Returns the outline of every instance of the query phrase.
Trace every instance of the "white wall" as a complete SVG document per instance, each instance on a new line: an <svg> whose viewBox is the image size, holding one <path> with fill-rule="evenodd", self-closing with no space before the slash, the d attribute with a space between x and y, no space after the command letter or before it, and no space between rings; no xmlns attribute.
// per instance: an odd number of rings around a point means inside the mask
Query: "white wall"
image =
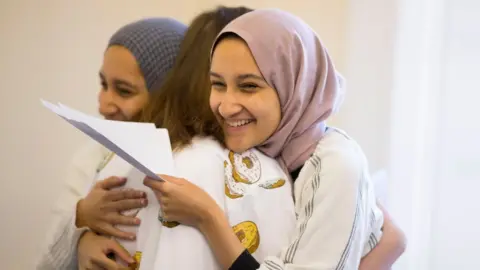
<svg viewBox="0 0 480 270"><path fill-rule="evenodd" d="M480 241L480 218L478 214L480 202L478 193L480 189L480 171L478 157L480 150L480 119L480 108L479 104L480 96L478 82L480 67L480 2L472 0L459 0L446 2L445 42L442 81L440 125L438 130L439 138L437 182L435 183L434 210L432 216L431 269L445 270L450 269L480 269L480 261L478 255L478 248Z"/></svg>
<svg viewBox="0 0 480 270"><path fill-rule="evenodd" d="M372 171L385 168L388 164L390 128L389 130L391 97L393 86L393 67L394 43L396 35L397 8L395 0L370 0L356 1L352 0L349 5L346 20L348 24L345 52L346 61L345 68L345 75L347 79L347 94L344 105L337 118L335 123L343 128L360 143L368 157Z"/></svg>
<svg viewBox="0 0 480 270"><path fill-rule="evenodd" d="M404 257L400 260L395 269L480 269L480 261L477 256L478 251L480 219L477 214L480 201L478 194L480 174L477 155L480 151L480 144L477 139L480 132L480 123L477 118L480 114L477 80L480 60L480 22L478 1L468 0L455 1L447 0L404 0L399 7L399 26L396 44L394 90L392 94L391 142L389 194L389 207L409 237L409 247Z"/></svg>

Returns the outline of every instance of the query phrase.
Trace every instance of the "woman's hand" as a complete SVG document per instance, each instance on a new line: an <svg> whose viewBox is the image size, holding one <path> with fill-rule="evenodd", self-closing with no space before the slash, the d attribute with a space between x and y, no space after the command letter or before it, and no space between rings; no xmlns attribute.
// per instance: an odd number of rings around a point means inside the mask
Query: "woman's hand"
<svg viewBox="0 0 480 270"><path fill-rule="evenodd" d="M233 263L245 249L232 229L224 212L209 194L199 187L187 180L165 175L158 175L166 181L160 181L146 178L144 184L153 190L161 206L163 219L167 221L176 221L185 225L193 226L200 230L206 238L210 245L223 269L229 269Z"/></svg>
<svg viewBox="0 0 480 270"><path fill-rule="evenodd" d="M136 235L122 231L114 227L116 225L140 225L140 220L135 217L122 215L121 212L128 210L142 208L147 205L146 193L131 189L110 189L123 186L126 182L125 178L111 177L97 183L85 198L77 202L76 227L87 227L94 231L104 235L116 237L121 239L134 240Z"/></svg>
<svg viewBox="0 0 480 270"><path fill-rule="evenodd" d="M160 181L148 178L144 179L144 184L153 190L160 204L162 211L162 216L165 221L175 221L185 225L193 226L198 228L207 218L215 215L220 212L223 214L223 212L210 195L196 185L187 180L165 175L159 175L164 181Z"/></svg>
<svg viewBox="0 0 480 270"><path fill-rule="evenodd" d="M118 258L124 261L128 264L134 263L134 260L130 254L116 241L103 236L98 235L88 230L79 240L78 245L78 265L80 270L84 270L105 269L109 270L130 269L122 266L107 256L113 254Z"/></svg>

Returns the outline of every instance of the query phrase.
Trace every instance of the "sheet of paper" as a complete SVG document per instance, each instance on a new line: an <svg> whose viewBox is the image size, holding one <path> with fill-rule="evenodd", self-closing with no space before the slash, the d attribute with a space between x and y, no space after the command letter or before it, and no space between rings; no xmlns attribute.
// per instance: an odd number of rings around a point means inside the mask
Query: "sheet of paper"
<svg viewBox="0 0 480 270"><path fill-rule="evenodd" d="M80 112L60 103L56 105L47 101L41 100L42 104L47 108L64 119L78 129L122 158L143 173L152 178L161 180L156 174L163 174L174 175L174 163L167 129L157 129L154 124L148 123L141 123L114 121L97 118Z"/></svg>

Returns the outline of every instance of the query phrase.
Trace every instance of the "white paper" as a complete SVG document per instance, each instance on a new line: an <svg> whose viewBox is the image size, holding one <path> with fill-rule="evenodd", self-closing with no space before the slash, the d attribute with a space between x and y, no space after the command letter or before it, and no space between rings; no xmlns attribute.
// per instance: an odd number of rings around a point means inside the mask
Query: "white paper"
<svg viewBox="0 0 480 270"><path fill-rule="evenodd" d="M42 104L47 108L96 141L115 153L144 174L154 179L161 180L156 174L175 175L174 170L174 164L168 131L165 129L157 129L153 123L142 123L115 121L102 119L87 115L62 104L56 105L41 99Z"/></svg>

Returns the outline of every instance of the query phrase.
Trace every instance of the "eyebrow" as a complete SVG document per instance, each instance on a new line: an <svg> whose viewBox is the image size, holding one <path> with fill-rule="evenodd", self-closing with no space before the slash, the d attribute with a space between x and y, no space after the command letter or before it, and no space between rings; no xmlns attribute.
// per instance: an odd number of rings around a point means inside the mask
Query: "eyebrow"
<svg viewBox="0 0 480 270"><path fill-rule="evenodd" d="M259 80L264 81L264 78L260 76L253 74L243 74L237 77L240 79L241 79L241 80L250 78Z"/></svg>
<svg viewBox="0 0 480 270"><path fill-rule="evenodd" d="M122 85L133 89L137 89L137 87L133 84L127 81L119 79L115 79L114 78L113 83L117 85ZM106 80L104 74L101 72L99 72L99 75L100 79L105 81Z"/></svg>
<svg viewBox="0 0 480 270"><path fill-rule="evenodd" d="M258 75L247 73L249 74L242 74L238 76L238 79L242 80L250 78L259 80L264 81L266 80L262 77ZM224 78L219 74L214 72L210 72L210 76L211 76L219 78Z"/></svg>
<svg viewBox="0 0 480 270"><path fill-rule="evenodd" d="M128 87L128 88L137 89L137 87L133 84L127 81L119 79L115 79L113 80L114 84L118 85L122 85Z"/></svg>
<svg viewBox="0 0 480 270"><path fill-rule="evenodd" d="M210 76L211 76L219 78L224 78L222 76L217 73L210 71Z"/></svg>

